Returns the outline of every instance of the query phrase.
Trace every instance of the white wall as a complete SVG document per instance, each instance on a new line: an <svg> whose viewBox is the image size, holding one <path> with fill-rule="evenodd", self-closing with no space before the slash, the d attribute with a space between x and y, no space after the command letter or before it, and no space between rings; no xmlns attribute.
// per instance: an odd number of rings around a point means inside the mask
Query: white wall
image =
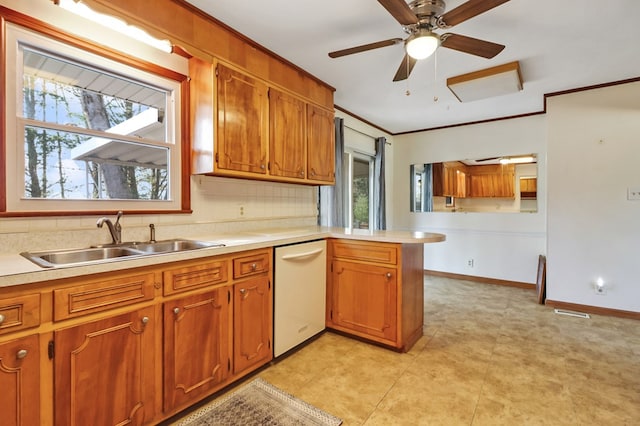
<svg viewBox="0 0 640 426"><path fill-rule="evenodd" d="M547 298L552 300L638 312L640 311L640 201L627 201L627 187L640 189L640 168L637 162L640 158L640 82L549 98L547 103L548 129L548 257ZM607 285L605 296L595 295L592 283L601 276Z"/></svg>
<svg viewBox="0 0 640 426"><path fill-rule="evenodd" d="M393 228L446 233L447 240L442 243L425 245L424 268L431 270L530 283L535 283L538 255L546 253L546 224L545 220L546 204L546 123L544 115L527 117L451 128L397 136L394 137L394 179ZM501 155L516 155L528 153L538 153L538 211L534 213L451 213L447 212L409 213L409 165L413 163L427 163L474 158L483 158ZM473 268L467 264L473 258Z"/></svg>

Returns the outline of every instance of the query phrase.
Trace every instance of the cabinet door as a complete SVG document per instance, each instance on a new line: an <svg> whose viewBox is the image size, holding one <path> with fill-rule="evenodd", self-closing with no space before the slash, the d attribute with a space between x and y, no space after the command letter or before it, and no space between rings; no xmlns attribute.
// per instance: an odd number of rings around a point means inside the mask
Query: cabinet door
<svg viewBox="0 0 640 426"><path fill-rule="evenodd" d="M395 343L397 335L397 278L395 269L379 266L334 260L332 266L332 295L330 321L339 328L355 331L361 335L379 338Z"/></svg>
<svg viewBox="0 0 640 426"><path fill-rule="evenodd" d="M462 171L457 171L456 174L456 192L455 197L459 198L463 198L466 197L466 175L467 174Z"/></svg>
<svg viewBox="0 0 640 426"><path fill-rule="evenodd" d="M40 424L40 390L39 386L40 378L40 368L38 336L34 335L0 344L0 387L2 394L0 401L1 424L9 426L27 426Z"/></svg>
<svg viewBox="0 0 640 426"><path fill-rule="evenodd" d="M54 373L55 391L55 425L109 425L124 424L141 425L154 419L154 399L158 388L155 381L155 356L154 335L156 328L154 311L152 307L137 311L60 330L54 333L55 345Z"/></svg>
<svg viewBox="0 0 640 426"><path fill-rule="evenodd" d="M457 173L456 169L450 166L445 165L445 170L444 191L444 195L449 196L453 196L453 197L457 196L456 183L457 185Z"/></svg>
<svg viewBox="0 0 640 426"><path fill-rule="evenodd" d="M306 112L305 103L301 100L270 87L269 94L270 141L270 174L275 176L304 179L306 175Z"/></svg>
<svg viewBox="0 0 640 426"><path fill-rule="evenodd" d="M470 176L471 191L470 192L471 197L490 197L494 192L493 182L490 175L486 174L474 174Z"/></svg>
<svg viewBox="0 0 640 426"><path fill-rule="evenodd" d="M307 179L321 182L335 184L335 136L334 115L333 113L310 104L307 104L307 148L308 154Z"/></svg>
<svg viewBox="0 0 640 426"><path fill-rule="evenodd" d="M267 85L247 75L218 63L216 70L217 80L217 132L214 136L216 143L216 162L219 169L243 172L265 174L267 170L268 114Z"/></svg>
<svg viewBox="0 0 640 426"><path fill-rule="evenodd" d="M272 292L269 277L257 277L234 285L234 373L238 373L255 366L261 365L272 358L271 338L272 334Z"/></svg>
<svg viewBox="0 0 640 426"><path fill-rule="evenodd" d="M229 315L230 295L228 287L224 287L205 293L186 297L164 303L164 409L168 410L203 396L227 378L230 365L230 332L231 320Z"/></svg>

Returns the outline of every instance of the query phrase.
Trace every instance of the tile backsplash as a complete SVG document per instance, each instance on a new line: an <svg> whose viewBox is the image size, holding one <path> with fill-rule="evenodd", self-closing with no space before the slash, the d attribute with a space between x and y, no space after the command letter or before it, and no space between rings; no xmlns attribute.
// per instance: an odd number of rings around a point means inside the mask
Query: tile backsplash
<svg viewBox="0 0 640 426"><path fill-rule="evenodd" d="M193 175L191 183L191 200L192 214L168 215L124 215L121 221L124 241L144 241L149 239L149 224L154 223L156 230L156 239L182 238L196 238L200 235L218 234L265 228L312 226L317 223L317 187L299 185ZM110 242L110 237L107 229L97 229L96 224L99 215L80 217L0 218L0 252L15 253L26 251L81 247Z"/></svg>

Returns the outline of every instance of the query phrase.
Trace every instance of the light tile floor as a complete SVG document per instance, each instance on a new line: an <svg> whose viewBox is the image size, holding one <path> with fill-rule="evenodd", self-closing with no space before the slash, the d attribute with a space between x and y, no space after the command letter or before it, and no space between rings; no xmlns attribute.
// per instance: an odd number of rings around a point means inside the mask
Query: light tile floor
<svg viewBox="0 0 640 426"><path fill-rule="evenodd" d="M640 321L593 315L588 319L558 315L549 307L537 304L535 291L508 287L427 276L425 280L425 320L424 335L409 353L403 354L328 332L297 352L262 371L259 376L293 395L343 419L345 426L364 425L640 425Z"/></svg>

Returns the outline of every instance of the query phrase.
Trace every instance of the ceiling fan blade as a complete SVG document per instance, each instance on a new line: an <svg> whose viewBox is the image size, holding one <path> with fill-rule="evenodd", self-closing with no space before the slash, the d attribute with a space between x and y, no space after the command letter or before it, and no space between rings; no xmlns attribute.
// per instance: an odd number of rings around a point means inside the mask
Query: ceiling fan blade
<svg viewBox="0 0 640 426"><path fill-rule="evenodd" d="M441 46L447 48L482 57L489 59L494 57L502 51L506 46L458 34L447 33L441 36Z"/></svg>
<svg viewBox="0 0 640 426"><path fill-rule="evenodd" d="M408 25L417 24L419 20L408 5L404 0L377 0L401 25Z"/></svg>
<svg viewBox="0 0 640 426"><path fill-rule="evenodd" d="M509 1L510 0L470 0L461 5L443 14L438 21L438 26L442 28L452 27L487 11Z"/></svg>
<svg viewBox="0 0 640 426"><path fill-rule="evenodd" d="M404 80L408 78L417 61L417 60L411 57L406 53L393 79L394 82Z"/></svg>
<svg viewBox="0 0 640 426"><path fill-rule="evenodd" d="M388 46L394 45L403 42L403 39L399 38L392 39L376 42L345 49L328 53L329 57L334 58L362 52Z"/></svg>

